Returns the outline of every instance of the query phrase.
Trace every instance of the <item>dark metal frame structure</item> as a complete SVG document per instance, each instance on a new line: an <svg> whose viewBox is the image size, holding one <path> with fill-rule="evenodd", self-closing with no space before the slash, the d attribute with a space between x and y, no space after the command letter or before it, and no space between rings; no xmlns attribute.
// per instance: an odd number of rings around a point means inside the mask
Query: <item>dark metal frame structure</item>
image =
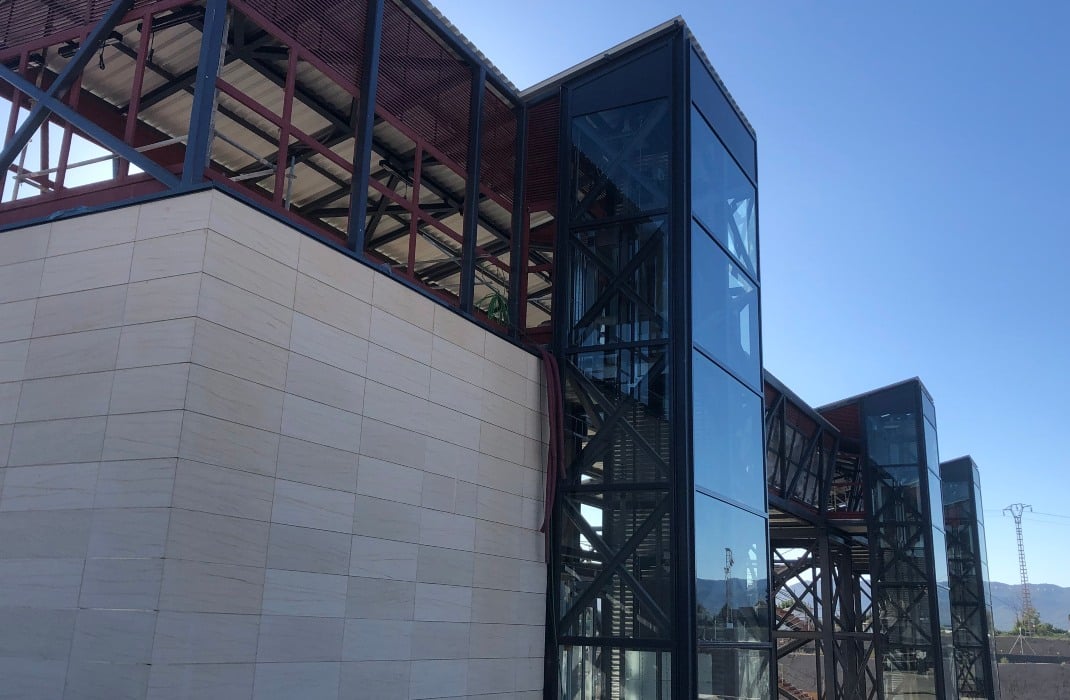
<svg viewBox="0 0 1070 700"><path fill-rule="evenodd" d="M987 700L998 700L1000 692L995 654L991 594L988 575L979 471L972 458L968 456L940 463L944 521L947 539L948 570L955 655L955 678L960 699L983 698Z"/></svg>

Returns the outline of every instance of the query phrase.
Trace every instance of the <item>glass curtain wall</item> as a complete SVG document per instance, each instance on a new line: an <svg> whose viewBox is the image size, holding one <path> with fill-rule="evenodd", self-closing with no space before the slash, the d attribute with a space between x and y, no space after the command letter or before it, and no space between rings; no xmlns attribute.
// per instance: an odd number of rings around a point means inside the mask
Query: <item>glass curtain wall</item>
<svg viewBox="0 0 1070 700"><path fill-rule="evenodd" d="M678 423L671 406L672 371L669 254L671 239L672 104L668 91L673 69L668 44L622 60L613 68L569 86L564 97L569 188L561 210L568 213L560 279L567 279L564 326L556 333L564 378L567 475L558 500L555 567L555 609L551 611L558 644L558 698L619 700L676 698L673 687L677 605L676 582L678 522L674 500L678 455L673 444Z"/></svg>
<svg viewBox="0 0 1070 700"><path fill-rule="evenodd" d="M691 54L690 153L691 373L696 661L698 698L768 698L772 697L769 556L763 435L763 387L761 375L756 173L754 167L754 141L696 51Z"/></svg>
<svg viewBox="0 0 1070 700"><path fill-rule="evenodd" d="M940 464L947 545L952 620L955 654L955 678L960 698L981 698L995 700L999 697L999 688L994 659L991 594L989 584L979 472L972 458L964 457Z"/></svg>
<svg viewBox="0 0 1070 700"><path fill-rule="evenodd" d="M926 391L916 379L863 396L861 406L867 463L873 592L879 629L878 643L879 669L885 699L910 698L956 698L953 669L950 598L944 536L934 408Z"/></svg>

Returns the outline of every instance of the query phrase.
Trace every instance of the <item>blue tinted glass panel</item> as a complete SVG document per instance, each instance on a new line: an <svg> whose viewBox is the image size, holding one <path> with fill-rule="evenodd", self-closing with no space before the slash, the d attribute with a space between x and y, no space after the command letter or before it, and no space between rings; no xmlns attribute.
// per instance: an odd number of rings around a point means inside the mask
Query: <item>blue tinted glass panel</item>
<svg viewBox="0 0 1070 700"><path fill-rule="evenodd" d="M928 421L922 421L924 428L925 440L926 462L928 468L932 471L938 474L940 470L939 467L939 455L937 435L936 431Z"/></svg>
<svg viewBox="0 0 1070 700"><path fill-rule="evenodd" d="M917 425L914 411L873 414L866 416L867 446L868 457L877 465L915 465L919 463Z"/></svg>
<svg viewBox="0 0 1070 700"><path fill-rule="evenodd" d="M944 522L940 480L938 476L930 471L926 470L929 482L930 512L930 516L933 527L942 530L944 529Z"/></svg>
<svg viewBox="0 0 1070 700"><path fill-rule="evenodd" d="M697 352L693 352L694 450L695 484L747 505L759 511L765 511L765 486L763 452L763 415L761 398Z"/></svg>
<svg viewBox="0 0 1070 700"><path fill-rule="evenodd" d="M934 545L933 552L936 580L938 584L947 585L949 580L948 575L948 569L946 543L942 532L934 530L933 535ZM943 620L943 624L950 624L950 618Z"/></svg>
<svg viewBox="0 0 1070 700"><path fill-rule="evenodd" d="M753 137L729 102L726 96L696 52L691 51L691 79L692 99L713 125L732 153L746 171L753 181L757 182L756 163L756 145Z"/></svg>
<svg viewBox="0 0 1070 700"><path fill-rule="evenodd" d="M697 111L693 109L691 150L692 154L692 213L725 247L756 280L758 272L757 245L756 190L739 169L707 123Z"/></svg>
<svg viewBox="0 0 1070 700"><path fill-rule="evenodd" d="M730 698L740 700L767 700L770 696L770 652L758 649L749 649L708 647L699 649L697 674L699 698Z"/></svg>
<svg viewBox="0 0 1070 700"><path fill-rule="evenodd" d="M692 303L693 341L702 347L705 351L754 387L760 387L759 316L757 289L709 236L700 227L692 226Z"/></svg>
<svg viewBox="0 0 1070 700"><path fill-rule="evenodd" d="M697 622L698 643L738 641L767 641L769 637L768 604L769 600L768 555L765 519L697 492L695 496L695 546Z"/></svg>

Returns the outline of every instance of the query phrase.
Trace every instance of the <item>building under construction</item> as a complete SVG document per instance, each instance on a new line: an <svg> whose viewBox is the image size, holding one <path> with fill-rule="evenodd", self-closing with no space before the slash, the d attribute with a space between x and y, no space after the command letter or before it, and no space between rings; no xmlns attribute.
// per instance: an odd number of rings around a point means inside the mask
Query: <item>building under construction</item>
<svg viewBox="0 0 1070 700"><path fill-rule="evenodd" d="M0 674L4 696L44 698L270 698L865 699L997 697L977 473L942 492L934 405L918 379L814 409L762 369L756 133L679 17L521 92L437 11L420 0L11 0L0 2L0 93L8 110L0 167Z"/></svg>

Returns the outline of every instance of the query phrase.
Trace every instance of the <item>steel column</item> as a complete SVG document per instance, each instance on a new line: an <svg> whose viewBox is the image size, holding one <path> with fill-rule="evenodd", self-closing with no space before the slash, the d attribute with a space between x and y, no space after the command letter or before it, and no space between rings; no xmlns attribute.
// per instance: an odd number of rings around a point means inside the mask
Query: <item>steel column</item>
<svg viewBox="0 0 1070 700"><path fill-rule="evenodd" d="M226 30L227 0L206 0L205 13L196 81L193 98L187 144L182 176L183 185L188 185L202 181L210 160L210 149L214 131L214 111L216 100L216 83L222 59Z"/></svg>
<svg viewBox="0 0 1070 700"><path fill-rule="evenodd" d="M364 45L364 64L362 68L355 140L353 162L355 169L352 176L350 198L350 210L347 234L347 246L349 250L364 254L367 241L366 218L365 213L369 183L375 119L375 107L380 60L384 4L385 0L368 0Z"/></svg>
<svg viewBox="0 0 1070 700"><path fill-rule="evenodd" d="M521 324L521 290L526 287L528 259L525 243L527 236L526 228L527 224L525 194L526 173L527 111L526 105L515 109L516 121L515 166L510 248L510 277L508 307L510 334L514 339L522 336L524 329Z"/></svg>
<svg viewBox="0 0 1070 700"><path fill-rule="evenodd" d="M466 193L464 203L462 248L461 255L460 306L462 311L471 315L475 310L474 297L477 240L480 191L482 127L483 123L483 107L487 70L481 63L473 70L469 112L469 134L466 182Z"/></svg>

